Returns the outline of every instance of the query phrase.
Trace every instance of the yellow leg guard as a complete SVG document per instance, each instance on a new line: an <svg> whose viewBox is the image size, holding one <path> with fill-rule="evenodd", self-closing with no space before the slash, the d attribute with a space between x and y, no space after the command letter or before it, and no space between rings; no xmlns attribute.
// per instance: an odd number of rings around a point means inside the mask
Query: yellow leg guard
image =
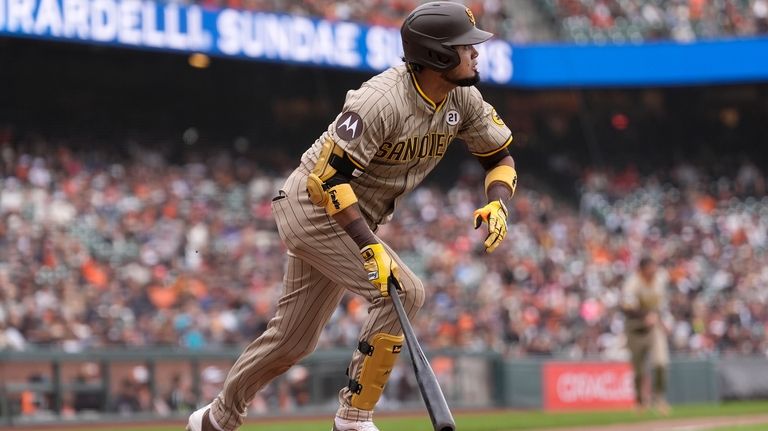
<svg viewBox="0 0 768 431"><path fill-rule="evenodd" d="M404 339L402 335L397 336L384 333L378 333L372 337L370 345L361 341L359 350L368 356L364 358L359 380L350 380L350 389L353 393L351 403L353 407L363 410L372 410L380 398L398 355L402 349Z"/></svg>

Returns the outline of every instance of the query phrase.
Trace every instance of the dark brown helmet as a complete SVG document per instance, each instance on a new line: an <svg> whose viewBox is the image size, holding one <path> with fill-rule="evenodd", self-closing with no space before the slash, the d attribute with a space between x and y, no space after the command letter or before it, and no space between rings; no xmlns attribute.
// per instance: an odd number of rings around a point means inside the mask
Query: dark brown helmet
<svg viewBox="0 0 768 431"><path fill-rule="evenodd" d="M475 19L470 9L460 4L446 1L437 1L423 4L411 12L402 25L401 30L405 62L414 63L440 71L445 71L453 68L460 63L460 58L453 46L466 45L472 45L484 42L494 34L478 29L475 24Z"/></svg>

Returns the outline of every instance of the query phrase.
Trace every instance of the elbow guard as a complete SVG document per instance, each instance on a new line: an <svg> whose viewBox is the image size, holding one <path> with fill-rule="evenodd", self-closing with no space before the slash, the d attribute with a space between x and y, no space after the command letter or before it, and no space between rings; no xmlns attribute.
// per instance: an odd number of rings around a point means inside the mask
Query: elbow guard
<svg viewBox="0 0 768 431"><path fill-rule="evenodd" d="M314 205L325 208L329 215L333 215L358 201L349 182L363 173L363 168L355 162L337 145L329 138L324 142L319 156L314 168L307 178L307 191L311 201Z"/></svg>
<svg viewBox="0 0 768 431"><path fill-rule="evenodd" d="M510 190L512 195L514 195L517 182L517 174L515 168L507 165L499 165L487 172L485 179L485 190L487 195L490 186L496 182L500 182L507 186Z"/></svg>

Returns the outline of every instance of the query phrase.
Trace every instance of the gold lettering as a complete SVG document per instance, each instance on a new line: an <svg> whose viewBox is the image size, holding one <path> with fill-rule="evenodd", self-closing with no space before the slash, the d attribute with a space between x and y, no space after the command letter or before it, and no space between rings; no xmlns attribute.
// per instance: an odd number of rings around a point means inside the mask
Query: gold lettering
<svg viewBox="0 0 768 431"><path fill-rule="evenodd" d="M452 134L448 134L447 139L446 137L445 147L444 147L440 156L444 155L447 150L447 149L454 139L455 137L456 136Z"/></svg>
<svg viewBox="0 0 768 431"><path fill-rule="evenodd" d="M418 144L418 138L409 138L406 143L406 147L404 155L403 160L412 160L416 155Z"/></svg>
<svg viewBox="0 0 768 431"><path fill-rule="evenodd" d="M431 132L421 136L412 136L396 143L384 142L377 151L375 157L384 158L395 161L409 161L415 158L423 159L429 157L443 157L449 145L453 140L456 135L435 132Z"/></svg>
<svg viewBox="0 0 768 431"><path fill-rule="evenodd" d="M428 145L424 145L424 141L422 139L422 143L419 148L418 156L419 158L423 158L427 157L429 151L429 147Z"/></svg>
<svg viewBox="0 0 768 431"><path fill-rule="evenodd" d="M440 138L443 134L436 133L432 133L431 136L430 157L436 157L436 155L438 144Z"/></svg>
<svg viewBox="0 0 768 431"><path fill-rule="evenodd" d="M402 153L404 149L405 143L404 141L398 141L393 147L388 157L391 160L399 160L401 157Z"/></svg>
<svg viewBox="0 0 768 431"><path fill-rule="evenodd" d="M377 152L376 151L375 157L382 158L384 158L392 147L392 143L388 142L384 142L380 147Z"/></svg>
<svg viewBox="0 0 768 431"><path fill-rule="evenodd" d="M440 134L437 142L435 154L436 157L441 157L445 154L446 140L447 136L444 134Z"/></svg>
<svg viewBox="0 0 768 431"><path fill-rule="evenodd" d="M430 135L428 134L424 135L421 139L421 146L422 150L420 153L423 151L425 153L428 155L429 151L429 147ZM419 156L422 157L423 159L423 156Z"/></svg>

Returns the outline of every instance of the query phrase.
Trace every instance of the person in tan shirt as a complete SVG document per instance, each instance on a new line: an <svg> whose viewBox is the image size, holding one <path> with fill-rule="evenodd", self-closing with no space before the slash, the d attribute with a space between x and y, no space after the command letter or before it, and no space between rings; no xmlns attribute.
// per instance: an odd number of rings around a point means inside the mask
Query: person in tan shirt
<svg viewBox="0 0 768 431"><path fill-rule="evenodd" d="M669 406L666 400L666 377L669 361L667 331L662 318L667 311L667 300L666 291L668 280L666 272L659 267L651 257L642 257L636 271L628 276L623 287L623 298L621 306L625 316L625 329L634 375L634 384L637 404L642 410L650 404L664 414L669 414ZM652 400L646 400L644 396L643 385L647 377L646 367L649 360L652 371Z"/></svg>

